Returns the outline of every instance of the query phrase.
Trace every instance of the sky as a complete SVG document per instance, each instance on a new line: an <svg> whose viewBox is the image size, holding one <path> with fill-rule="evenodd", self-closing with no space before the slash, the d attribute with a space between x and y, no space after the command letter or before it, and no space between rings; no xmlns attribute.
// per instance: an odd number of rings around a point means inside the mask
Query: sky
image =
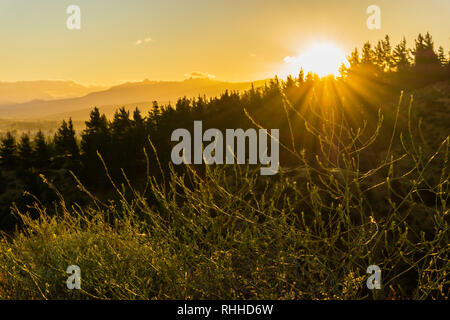
<svg viewBox="0 0 450 320"><path fill-rule="evenodd" d="M376 42L389 33L394 44L405 36L410 47L418 33L431 32L436 44L450 51L450 0L214 0L0 0L0 81L41 80L48 79L71 80L84 84L111 85L126 81L159 80L183 80L194 72L207 74L219 80L234 81L250 81L272 77L286 68L286 57L296 57L316 43L332 43L346 53L367 41ZM81 30L69 30L65 24L69 16L65 11L69 5L78 5L81 10ZM369 16L365 11L369 5L378 5L381 10L381 30L369 30L365 24Z"/></svg>

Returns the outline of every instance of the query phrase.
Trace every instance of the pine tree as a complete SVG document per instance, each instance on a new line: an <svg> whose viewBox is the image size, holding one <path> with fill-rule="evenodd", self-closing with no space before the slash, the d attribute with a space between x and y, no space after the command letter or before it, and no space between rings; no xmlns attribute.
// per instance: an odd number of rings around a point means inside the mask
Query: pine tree
<svg viewBox="0 0 450 320"><path fill-rule="evenodd" d="M444 49L441 45L438 50L438 58L440 62L442 67L443 67L447 64L447 60Z"/></svg>
<svg viewBox="0 0 450 320"><path fill-rule="evenodd" d="M96 106L90 113L90 119L85 122L85 129L82 134L81 139L81 148L86 162L94 161L98 158L97 153L98 150L103 157L107 156L109 149L109 127L107 119L104 114L100 114L99 110Z"/></svg>
<svg viewBox="0 0 450 320"><path fill-rule="evenodd" d="M339 70L340 77L345 78L348 74L348 72L349 68L344 64L346 63L342 63L341 66L340 65L338 72Z"/></svg>
<svg viewBox="0 0 450 320"><path fill-rule="evenodd" d="M133 118L134 126L143 126L144 124L144 120L139 109L138 110L137 106L133 113Z"/></svg>
<svg viewBox="0 0 450 320"><path fill-rule="evenodd" d="M383 42L381 41L379 41L376 46L374 50L374 57L375 63L383 72L385 69L385 64L386 58L383 46Z"/></svg>
<svg viewBox="0 0 450 320"><path fill-rule="evenodd" d="M95 107L90 114L90 119L85 122L85 129L82 133L81 140L82 160L84 177L88 182L98 184L104 183L103 179L96 176L96 172L103 172L104 168L98 156L98 151L106 163L110 164L111 160L111 139L108 120L104 114L100 114L99 108Z"/></svg>
<svg viewBox="0 0 450 320"><path fill-rule="evenodd" d="M359 53L357 48L355 48L355 49L351 54L351 55L348 59L349 64L350 62L350 68L354 68L358 66L360 64L360 60Z"/></svg>
<svg viewBox="0 0 450 320"><path fill-rule="evenodd" d="M411 60L407 46L406 40L404 37L401 42L395 47L392 55L393 65L394 69L396 69L396 71L404 71L410 68L411 64L410 60Z"/></svg>
<svg viewBox="0 0 450 320"><path fill-rule="evenodd" d="M362 54L361 63L367 66L369 65L373 65L374 63L374 53L371 46L370 42L366 42L363 47L362 52Z"/></svg>
<svg viewBox="0 0 450 320"><path fill-rule="evenodd" d="M33 160L33 151L30 138L28 134L25 134L21 136L18 146L18 152L19 162L23 168L30 168L32 165L34 161Z"/></svg>
<svg viewBox="0 0 450 320"><path fill-rule="evenodd" d="M7 132L5 136L1 139L0 150L0 156L1 164L5 167L10 169L15 167L17 163L17 148L16 141L15 137L10 133L12 132Z"/></svg>
<svg viewBox="0 0 450 320"><path fill-rule="evenodd" d="M107 131L108 129L108 122L105 115L100 113L99 109L96 107L91 111L90 115L90 119L84 123L86 127L84 131L84 134L88 134L103 133Z"/></svg>
<svg viewBox="0 0 450 320"><path fill-rule="evenodd" d="M111 142L114 147L112 149L112 161L116 169L123 168L127 168L128 164L132 162L132 158L135 156L132 152L133 148L130 142L132 138L132 123L130 119L130 113L126 109L122 107L115 113L114 118L110 125L111 131Z"/></svg>
<svg viewBox="0 0 450 320"><path fill-rule="evenodd" d="M137 107L133 113L132 131L130 134L131 142L130 140L131 146L131 151L136 157L136 168L141 165L145 164L145 156L143 152L144 146L148 146L148 137L146 125L146 119L143 118L139 109ZM197 112L201 113L201 107L196 107ZM157 126L159 125L159 116ZM201 100L197 103L201 104Z"/></svg>
<svg viewBox="0 0 450 320"><path fill-rule="evenodd" d="M372 49L372 44L371 46L370 42L366 42L363 47L362 52L360 71L362 73L363 73L366 78L377 77L380 71L375 62L375 53Z"/></svg>
<svg viewBox="0 0 450 320"><path fill-rule="evenodd" d="M151 131L154 132L158 130L158 124L160 119L161 113L161 111L159 105L157 101L153 101L152 104L152 109L149 113L149 116L147 120L147 123Z"/></svg>
<svg viewBox="0 0 450 320"><path fill-rule="evenodd" d="M122 107L115 113L114 118L111 124L112 134L115 137L113 138L117 138L121 139L126 137L125 136L129 133L131 127L131 123L129 111Z"/></svg>
<svg viewBox="0 0 450 320"><path fill-rule="evenodd" d="M434 53L434 42L430 33L428 31L424 39L425 48L428 50L432 50Z"/></svg>
<svg viewBox="0 0 450 320"><path fill-rule="evenodd" d="M413 50L413 54L415 58L415 67L418 69L426 69L435 66L440 63L437 55L434 49L434 43L430 34L428 33L423 37L420 33L415 41L415 49Z"/></svg>
<svg viewBox="0 0 450 320"><path fill-rule="evenodd" d="M285 92L288 92L296 88L296 83L292 76L290 75L289 75L286 80L283 84L283 85Z"/></svg>
<svg viewBox="0 0 450 320"><path fill-rule="evenodd" d="M308 72L305 78L305 84L308 85L312 85L314 83L315 79L314 73L312 72Z"/></svg>
<svg viewBox="0 0 450 320"><path fill-rule="evenodd" d="M297 80L297 82L299 86L303 85L305 80L305 76L303 68L301 66Z"/></svg>
<svg viewBox="0 0 450 320"><path fill-rule="evenodd" d="M76 139L76 134L73 125L72 119L70 117L68 123L64 120L62 124L58 130L55 134L54 139L54 144L56 153L59 158L63 158L67 160L66 164L68 167L72 167L75 165L75 161L79 159L79 148Z"/></svg>
<svg viewBox="0 0 450 320"><path fill-rule="evenodd" d="M379 65L382 71L387 72L392 71L390 70L394 67L393 66L392 47L390 42L390 38L389 35L386 35L384 40L380 41L379 44L381 46L381 50L380 54L383 60L379 61Z"/></svg>
<svg viewBox="0 0 450 320"><path fill-rule="evenodd" d="M349 67L342 65L340 69L341 74L344 76L353 77L351 76L357 75L359 74L361 67L361 61L359 53L358 48L355 48L353 52L347 58L347 59L349 63Z"/></svg>
<svg viewBox="0 0 450 320"><path fill-rule="evenodd" d="M37 168L47 168L50 162L50 149L45 139L45 137L41 130L36 135L33 141L34 144L33 155L34 162Z"/></svg>

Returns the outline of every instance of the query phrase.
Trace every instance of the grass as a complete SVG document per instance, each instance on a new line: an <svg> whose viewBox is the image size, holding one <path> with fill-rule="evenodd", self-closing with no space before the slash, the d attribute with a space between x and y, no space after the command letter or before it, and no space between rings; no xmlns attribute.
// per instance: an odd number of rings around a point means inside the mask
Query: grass
<svg viewBox="0 0 450 320"><path fill-rule="evenodd" d="M120 185L110 178L119 200L104 203L90 193L75 176L74 181L92 200L90 207L67 206L62 196L57 206L58 214L50 216L38 200L27 212L14 211L22 220L25 227L12 236L4 235L0 243L0 299L449 299L449 210L447 205L449 182L448 162L449 136L430 154L425 154L417 139L409 105L409 120L401 126L401 102L395 112L395 123L383 157L367 171L360 165L383 126L382 115L373 134L365 138L361 130L351 130L344 121L337 122L333 112L324 112L322 126L318 127L301 118L321 147L316 157L310 157L307 150L296 151L285 145L299 162L296 166L285 168L275 177L261 177L257 168L246 166L207 166L202 174L188 166L182 175L172 169L162 183L148 175L145 190L136 190L123 174L126 183ZM81 268L81 290L67 290L67 266L76 264ZM377 265L382 269L380 290L368 290L366 286L368 265ZM430 169L439 168L439 176L427 174ZM285 108L291 108L289 102L285 100ZM38 213L39 219L30 218Z"/></svg>

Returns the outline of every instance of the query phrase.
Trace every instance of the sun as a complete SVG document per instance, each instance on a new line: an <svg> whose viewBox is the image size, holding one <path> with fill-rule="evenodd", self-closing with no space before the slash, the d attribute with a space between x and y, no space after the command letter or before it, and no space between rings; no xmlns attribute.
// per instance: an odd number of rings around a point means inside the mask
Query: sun
<svg viewBox="0 0 450 320"><path fill-rule="evenodd" d="M320 43L312 46L302 53L297 57L285 57L285 62L292 65L292 73L297 73L301 67L305 73L311 72L315 73L321 77L332 75L336 76L339 75L339 69L343 63L348 66L348 62L343 51L338 47L331 43Z"/></svg>

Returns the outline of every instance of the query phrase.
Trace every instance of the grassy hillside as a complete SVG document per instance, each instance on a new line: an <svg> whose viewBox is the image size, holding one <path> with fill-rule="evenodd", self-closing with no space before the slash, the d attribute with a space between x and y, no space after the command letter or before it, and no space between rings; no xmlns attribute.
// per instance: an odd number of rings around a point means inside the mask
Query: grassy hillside
<svg viewBox="0 0 450 320"><path fill-rule="evenodd" d="M111 109L92 109L81 131L71 119L63 121L52 137L43 134L15 136L11 131L0 137L0 277L0 298L7 299L448 299L450 292L449 172L450 122L450 62L442 52L436 54L431 35L418 36L413 50L408 50L404 40L393 49L387 36L373 50L369 42L364 44L361 57L356 49L338 78L331 76L320 78L312 73L269 80L260 87L237 83L234 90L218 90L230 84L199 79L182 82L154 82L130 83L66 102L70 104L68 111L83 114L88 106L103 105L117 106L121 102L152 101L153 94L182 96L176 102L164 105L154 102L144 114L138 109L119 108L110 119L104 113ZM171 152L176 143L170 138L175 130L182 128L194 134L194 121L202 121L202 129L279 129L279 173L273 176L261 176L258 165L175 165ZM81 290L67 290L67 267L78 265L81 271ZM367 286L367 268L374 265L381 269L381 289L371 290ZM60 111L61 101L54 101L32 112L49 115ZM27 114L32 103L15 110ZM196 91L211 92L211 97L197 96ZM187 90L191 99L178 94ZM248 152L255 144L243 148Z"/></svg>
<svg viewBox="0 0 450 320"><path fill-rule="evenodd" d="M90 205L70 205L60 196L56 209L58 215L48 215L48 209L37 201L26 210L14 210L26 226L12 236L3 237L0 244L0 298L7 299L253 299L440 299L449 297L449 183L448 154L450 143L447 130L437 126L437 119L426 115L421 126L433 141L429 145L421 141L417 114L424 113L424 104L418 99L419 108L406 98L393 109L394 126L383 127L382 113L368 139L362 139L360 133L333 121L333 117L323 114L320 126L303 119L313 138L321 147L314 156L308 155L308 150L293 150L284 145L296 160L295 165L285 168L275 177L261 177L253 166L206 166L203 173L188 166L181 172L170 167L164 180L156 179L148 171L146 182L140 190L125 178L121 184L110 177L106 166L104 172L116 193L116 200L103 201L95 196L75 177L73 181L90 199ZM382 289L371 291L366 288L366 267L374 264L380 266L382 273ZM82 289L71 291L66 288L66 267L74 264L81 267ZM384 145L382 156L371 162L372 167L363 170L362 161L372 156L371 145L378 142ZM149 167L161 168L157 153L149 155ZM426 88L421 91L428 96L439 89L440 85ZM379 141L383 128L390 132L389 138ZM293 108L286 96L282 102L287 111ZM340 127L342 140L335 140L335 128ZM439 139L431 133L440 128ZM341 157L336 158L330 150L334 150ZM51 189L55 186L44 179Z"/></svg>

